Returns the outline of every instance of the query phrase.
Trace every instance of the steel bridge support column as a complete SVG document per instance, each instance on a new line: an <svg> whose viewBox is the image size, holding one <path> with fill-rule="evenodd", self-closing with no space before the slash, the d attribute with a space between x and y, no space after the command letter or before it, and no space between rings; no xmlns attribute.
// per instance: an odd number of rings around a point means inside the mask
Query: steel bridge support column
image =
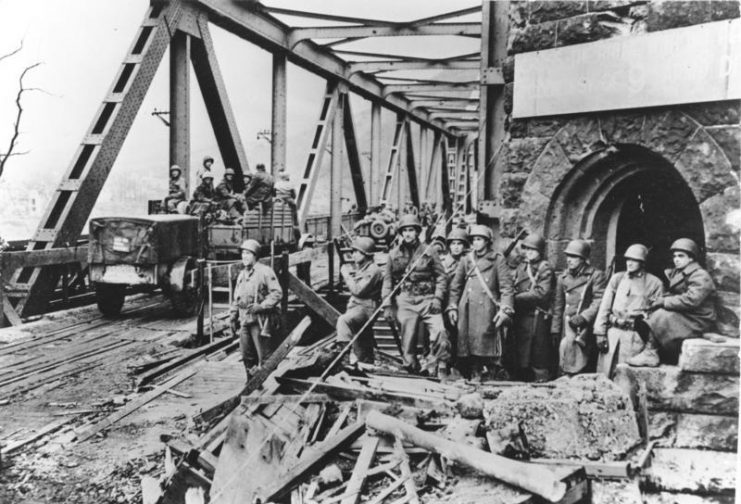
<svg viewBox="0 0 741 504"><path fill-rule="evenodd" d="M271 130L272 134L271 151L271 173L274 175L286 168L286 135L287 113L287 85L286 70L287 60L284 54L273 53L272 107L272 121Z"/></svg>
<svg viewBox="0 0 741 504"><path fill-rule="evenodd" d="M380 172L381 168L381 107L380 103L374 101L371 105L371 137L370 141L371 149L370 169L369 178L369 201L373 202L377 191L375 186L376 182L376 178Z"/></svg>
<svg viewBox="0 0 741 504"><path fill-rule="evenodd" d="M182 168L182 176L186 195L190 194L190 80L190 37L182 31L176 31L172 38L170 48L170 104L169 155L170 165L177 164Z"/></svg>
<svg viewBox="0 0 741 504"><path fill-rule="evenodd" d="M484 0L482 7L481 64L482 85L480 91L478 165L480 176L478 188L478 201L492 200L496 209L500 206L499 189L501 175L504 165L493 157L505 139L504 85L488 85L483 78L492 67L501 67L506 56L508 31L509 31L509 1L500 1ZM489 218L487 224L491 225L499 212L485 213Z"/></svg>
<svg viewBox="0 0 741 504"><path fill-rule="evenodd" d="M342 234L341 226L342 210L341 206L342 200L342 169L344 157L344 111L347 95L345 86L339 86L339 94L337 102L337 108L333 118L332 129L332 146L330 192L330 224L329 228L328 239L331 243L335 238L339 238ZM330 291L333 287L335 274L334 261L334 254L330 254L329 269L329 283ZM330 246L329 250L334 251L334 247Z"/></svg>

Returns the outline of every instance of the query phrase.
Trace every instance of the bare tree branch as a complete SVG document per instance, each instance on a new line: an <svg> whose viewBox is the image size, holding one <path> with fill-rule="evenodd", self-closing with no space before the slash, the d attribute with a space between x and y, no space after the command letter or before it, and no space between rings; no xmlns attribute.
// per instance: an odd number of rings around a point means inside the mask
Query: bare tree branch
<svg viewBox="0 0 741 504"><path fill-rule="evenodd" d="M21 40L20 43L19 47L15 50L7 54L1 55L0 56L0 61L7 58L11 57L21 51L23 47L23 40Z"/></svg>
<svg viewBox="0 0 741 504"><path fill-rule="evenodd" d="M9 145L5 153L0 156L0 178L2 176L6 162L13 154L20 131L20 125L23 112L23 109L21 101L24 92L32 90L36 90L36 88L25 88L22 81L28 72L41 64L42 63L36 63L26 67L21 74L19 78L19 89L15 101L17 109L16 119L14 125L14 130L10 140Z"/></svg>

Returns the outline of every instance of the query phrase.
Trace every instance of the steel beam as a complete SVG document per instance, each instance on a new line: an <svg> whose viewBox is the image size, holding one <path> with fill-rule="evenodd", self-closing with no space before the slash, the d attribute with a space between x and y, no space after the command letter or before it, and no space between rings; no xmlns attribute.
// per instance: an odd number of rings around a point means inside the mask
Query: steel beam
<svg viewBox="0 0 741 504"><path fill-rule="evenodd" d="M313 39L351 38L368 37L418 36L479 36L481 32L481 23L467 22L469 23L453 23L427 24L415 26L368 26L364 25L350 26L326 26L299 28L291 29L289 36L289 43L292 47L302 40Z"/></svg>
<svg viewBox="0 0 741 504"><path fill-rule="evenodd" d="M272 137L271 146L271 171L274 175L286 168L286 142L287 120L287 89L286 66L286 56L276 53L273 56L272 108L272 116L271 133Z"/></svg>
<svg viewBox="0 0 741 504"><path fill-rule="evenodd" d="M441 188L442 192L443 210L445 214L445 221L447 222L452 214L452 200L450 184L450 173L448 167L448 155L447 140L444 136L441 142L441 151L442 155L440 161Z"/></svg>
<svg viewBox="0 0 741 504"><path fill-rule="evenodd" d="M429 164L427 168L428 174L424 195L425 201L429 200L431 191L431 187L437 187L436 181L441 171L439 168L440 166L440 159L442 151L441 146L442 135L438 132L433 132L433 138L432 151ZM434 196L435 201L442 195L439 193Z"/></svg>
<svg viewBox="0 0 741 504"><path fill-rule="evenodd" d="M411 61L395 60L388 60L384 61L360 62L353 62L349 63L350 73L361 72L371 73L376 72L382 72L406 70L478 70L480 66L479 60L451 61L421 61L415 60Z"/></svg>
<svg viewBox="0 0 741 504"><path fill-rule="evenodd" d="M335 115L339 96L336 83L328 81L325 91L319 116L304 172L299 186L297 198L298 214L299 221L302 229L308 213L321 164L326 147L330 129Z"/></svg>
<svg viewBox="0 0 741 504"><path fill-rule="evenodd" d="M474 6L454 11L447 12L428 17L418 19L414 21L405 24L412 26L417 26L436 22L473 13L481 10L481 5L476 5Z"/></svg>
<svg viewBox="0 0 741 504"><path fill-rule="evenodd" d="M369 24L381 26L393 26L397 24L396 22L375 19L344 16L330 14L273 7L267 6L263 6L264 10L273 14L278 14L298 17L310 19L319 19L338 22L365 24Z"/></svg>
<svg viewBox="0 0 741 504"><path fill-rule="evenodd" d="M365 212L368 206L368 200L366 196L365 185L363 178L362 165L356 139L356 135L350 103L350 97L346 92L342 96L343 127L348 160L351 174L357 207L361 212Z"/></svg>
<svg viewBox="0 0 741 504"><path fill-rule="evenodd" d="M247 159L238 130L236 121L231 107L226 88L215 53L206 15L200 14L197 21L201 35L200 39L193 38L191 45L191 58L196 75L224 165L235 170L234 184L236 192L243 190L243 179L242 174L250 171Z"/></svg>
<svg viewBox="0 0 741 504"><path fill-rule="evenodd" d="M409 194L413 205L418 209L420 205L419 190L417 175L417 166L414 145L414 139L412 133L410 121L406 121L405 126L406 131L405 135L406 139L406 164Z"/></svg>
<svg viewBox="0 0 741 504"><path fill-rule="evenodd" d="M332 126L332 142L331 165L330 190L330 221L328 241L338 238L342 235L341 225L342 209L341 205L342 201L342 182L344 155L344 150L343 148L345 140L344 125L345 118L344 111L346 103L347 92L339 92L337 103L337 109L333 117ZM330 268L330 278L333 278L332 272L333 264Z"/></svg>
<svg viewBox="0 0 741 504"><path fill-rule="evenodd" d="M505 128L504 91L503 86L492 86L483 83L480 90L479 123L478 168L479 172L478 201L493 200L499 205L499 185L504 163L494 163L492 157L505 139L506 132ZM481 69L482 74L490 67L500 66L507 54L507 42L509 31L509 1L494 1L484 0L482 12Z"/></svg>
<svg viewBox="0 0 741 504"><path fill-rule="evenodd" d="M162 7L153 5L149 7L119 70L48 207L32 239L26 250L42 250L76 243L120 150L152 80L175 31L182 11L181 3L175 0ZM58 269L47 267L43 268L24 268L14 276L13 283L26 291L25 296L16 299L15 310L25 317L45 309L49 294L56 285L58 278Z"/></svg>
<svg viewBox="0 0 741 504"><path fill-rule="evenodd" d="M388 202L391 195L392 184L394 176L394 173L399 165L399 154L404 140L406 117L404 114L397 114L397 118L394 133L394 135L386 171L383 181L383 186L381 191L380 200Z"/></svg>
<svg viewBox="0 0 741 504"><path fill-rule="evenodd" d="M428 131L425 127L420 127L419 138L419 143L420 147L419 152L419 167L420 165L418 182L421 189L426 188L426 182L429 175L429 169L428 165L429 161L429 138ZM422 190L420 196L425 201L425 195Z"/></svg>
<svg viewBox="0 0 741 504"><path fill-rule="evenodd" d="M447 119L456 119L462 121L474 121L478 123L479 117L476 110L470 111L439 111L431 112L430 116L437 119L441 119L446 120L446 124L448 122Z"/></svg>
<svg viewBox="0 0 741 504"><path fill-rule="evenodd" d="M383 92L384 96L388 96L395 93L420 92L430 91L439 92L459 92L478 91L480 86L477 80L476 82L446 83L431 83L389 84L385 86Z"/></svg>
<svg viewBox="0 0 741 504"><path fill-rule="evenodd" d="M327 49L323 49L311 41L304 41L291 50L289 39L290 28L271 16L255 9L252 3L223 0L196 0L195 5L202 7L209 13L209 20L220 27L271 52L287 52L288 61L329 80L337 80L346 83L349 90L369 100L380 100L383 105L393 111L408 114L411 120L426 124L430 127L447 133L441 122L431 121L423 111L412 111L407 99L397 96L384 96L382 84L372 77L362 73L350 73L349 64Z"/></svg>
<svg viewBox="0 0 741 504"><path fill-rule="evenodd" d="M182 31L176 31L172 38L170 48L170 100L169 157L170 165L179 165L181 169L182 180L186 196L190 194L190 73L190 37Z"/></svg>
<svg viewBox="0 0 741 504"><path fill-rule="evenodd" d="M475 110L478 111L478 99L474 100L444 99L437 99L435 100L413 100L412 104L414 108L425 108L430 113L437 111L449 110L458 111L463 111L467 110L474 111L474 109L468 109L468 107L475 107Z"/></svg>
<svg viewBox="0 0 741 504"><path fill-rule="evenodd" d="M371 137L370 141L371 149L371 155L369 183L369 195L370 201L375 201L374 198L376 191L376 177L380 174L381 166L381 104L374 100L371 104Z"/></svg>

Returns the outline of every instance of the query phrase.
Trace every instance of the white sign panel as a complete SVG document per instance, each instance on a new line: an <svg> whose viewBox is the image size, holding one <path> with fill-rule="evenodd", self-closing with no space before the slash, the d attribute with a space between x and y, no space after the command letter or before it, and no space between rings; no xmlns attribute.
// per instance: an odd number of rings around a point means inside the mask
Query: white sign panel
<svg viewBox="0 0 741 504"><path fill-rule="evenodd" d="M555 115L725 100L741 98L741 20L735 19L639 35L619 37L590 43L515 55L514 118Z"/></svg>

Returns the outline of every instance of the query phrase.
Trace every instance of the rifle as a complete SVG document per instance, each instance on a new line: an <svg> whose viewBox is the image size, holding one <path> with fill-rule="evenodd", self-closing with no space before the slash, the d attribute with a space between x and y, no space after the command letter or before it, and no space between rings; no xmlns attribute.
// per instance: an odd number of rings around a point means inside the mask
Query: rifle
<svg viewBox="0 0 741 504"><path fill-rule="evenodd" d="M516 236L513 240L508 246L503 253L504 257L507 258L514 249L518 243L520 241L525 238L528 234L527 230L523 229Z"/></svg>
<svg viewBox="0 0 741 504"><path fill-rule="evenodd" d="M586 348L587 340L586 342L588 328L581 328L576 330L577 335L574 339L575 343L582 348ZM591 287L592 283L592 276L586 284L580 296L579 302L577 306L576 314L578 315L582 312L587 290Z"/></svg>

